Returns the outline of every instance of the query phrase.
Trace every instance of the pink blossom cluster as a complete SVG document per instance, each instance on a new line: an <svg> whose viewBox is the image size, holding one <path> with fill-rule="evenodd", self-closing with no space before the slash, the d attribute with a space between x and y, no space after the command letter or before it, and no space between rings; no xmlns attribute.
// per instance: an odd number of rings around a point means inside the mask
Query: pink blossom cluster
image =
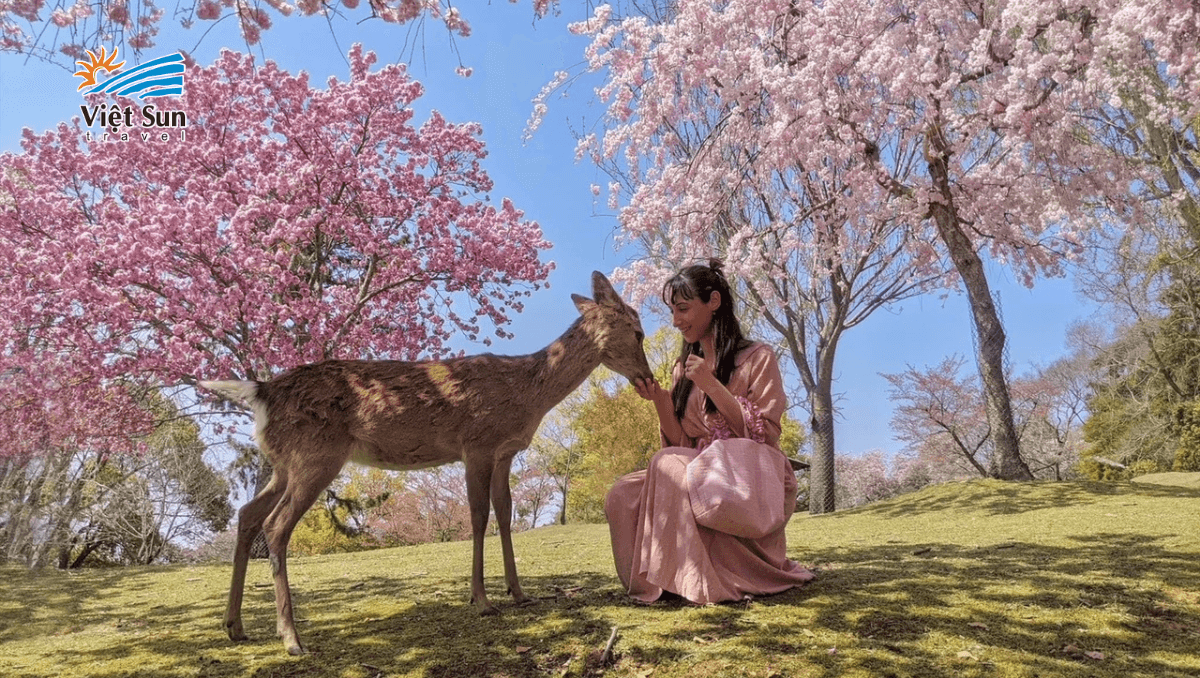
<svg viewBox="0 0 1200 678"><path fill-rule="evenodd" d="M153 0L104 0L93 3L81 0L0 0L0 50L49 56L56 50L72 58L82 58L86 49L98 49L101 45L110 46L113 39L123 37L127 46L136 51L153 47L159 24L166 11ZM175 9L185 27L190 27L195 20L216 21L229 16L236 17L244 39L252 46L260 41L262 31L271 27L270 9L286 17L298 9L303 16L325 15L338 11L338 0L298 0L294 6L283 0L192 0ZM443 22L448 30L463 37L470 35L470 26L457 8L447 0L372 0L370 6L373 17L394 23L404 23L425 16ZM544 17L558 0L532 0L536 17ZM50 5L49 21L56 30L47 32L40 24L46 21L41 12ZM357 8L360 0L340 0L340 4L350 11ZM57 44L45 44L43 40L53 40Z"/></svg>
<svg viewBox="0 0 1200 678"><path fill-rule="evenodd" d="M876 449L863 455L838 455L835 464L837 502L838 508L852 508L920 489L928 485L950 479L933 476L925 460L911 456L888 457Z"/></svg>
<svg viewBox="0 0 1200 678"><path fill-rule="evenodd" d="M313 89L306 78L227 50L211 67L190 66L186 96L156 105L186 112L188 125L161 141L158 129L85 127L79 117L41 134L25 130L21 153L0 155L0 246L11 261L0 282L5 313L0 324L0 426L7 439L35 445L58 444L59 434L9 436L14 427L41 426L56 418L81 427L104 419L110 405L127 403L130 387L237 377L266 379L282 368L329 358L409 358L443 355L452 333L489 343L485 322L499 335L524 296L541 287L553 266L539 259L549 245L538 226L506 199L490 203L491 181L480 162L486 153L477 123L453 124L436 112L419 125L410 106L424 91L399 64L372 70L376 57L356 46L349 52L350 78ZM119 99L107 105L135 109L142 103Z"/></svg>
<svg viewBox="0 0 1200 678"><path fill-rule="evenodd" d="M606 107L604 135L585 138L576 153L619 171L630 180L619 196L622 242L645 246L646 260L618 276L637 300L654 297L665 272L691 260L724 253L730 273L751 281L770 302L769 261L789 256L819 262L859 256L873 246L870 235L881 220L910 224L917 236L909 241L916 275L936 269L937 236L931 215L937 206L951 206L977 246L1007 264L1030 286L1038 275L1061 275L1064 260L1079 252L1090 229L1108 219L1136 221L1141 173L1097 143L1086 142L1094 111L1121 104L1121 96L1144 95L1162 119L1190 121L1200 109L1200 79L1195 46L1200 40L1200 6L1189 0L1100 0L900 1L679 0L667 21L636 15L617 19L607 4L571 30L591 37L586 66L606 78L595 94ZM799 226L830 220L845 236L823 242ZM1171 91L1158 93L1146 73L1165 72ZM936 184L932 172L946 161L949 188Z"/></svg>

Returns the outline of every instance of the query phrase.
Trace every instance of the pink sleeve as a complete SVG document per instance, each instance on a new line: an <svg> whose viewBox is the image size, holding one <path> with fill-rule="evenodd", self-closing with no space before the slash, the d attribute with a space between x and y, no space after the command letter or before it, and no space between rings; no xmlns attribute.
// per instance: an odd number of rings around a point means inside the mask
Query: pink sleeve
<svg viewBox="0 0 1200 678"><path fill-rule="evenodd" d="M683 376L683 362L677 359L672 369L670 391L673 391L674 387ZM683 438L680 442L680 446L687 447L691 447L695 442L684 433ZM670 444L660 427L660 448L664 448L670 446Z"/></svg>
<svg viewBox="0 0 1200 678"><path fill-rule="evenodd" d="M763 442L774 447L778 447L781 430L781 419L786 406L786 399L781 372L773 350L765 344L754 349L740 369L747 371L747 394L739 397L747 430L747 437Z"/></svg>

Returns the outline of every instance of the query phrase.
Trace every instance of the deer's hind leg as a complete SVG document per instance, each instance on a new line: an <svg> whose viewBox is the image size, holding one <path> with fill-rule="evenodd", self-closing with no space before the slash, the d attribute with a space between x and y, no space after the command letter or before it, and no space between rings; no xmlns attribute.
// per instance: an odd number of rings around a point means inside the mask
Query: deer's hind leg
<svg viewBox="0 0 1200 678"><path fill-rule="evenodd" d="M295 626L292 599L287 574L287 547L294 528L322 491L336 478L349 451L338 460L333 456L323 458L318 454L306 459L305 465L293 469L282 496L262 526L266 534L274 583L277 612L277 630L289 654L295 655L304 654Z"/></svg>
<svg viewBox="0 0 1200 678"><path fill-rule="evenodd" d="M499 535L501 540L505 575L508 591L517 603L524 603L529 600L523 593L519 583L511 535L512 503L510 481L510 473L513 457L498 459L492 471L491 484L491 498L494 511L497 518Z"/></svg>
<svg viewBox="0 0 1200 678"><path fill-rule="evenodd" d="M242 641L247 639L241 617L241 611L247 567L252 543L262 529L264 521L277 504L287 485L286 474L276 469L266 487L239 511L236 546L233 557L233 573L224 625L229 638L234 641Z"/></svg>

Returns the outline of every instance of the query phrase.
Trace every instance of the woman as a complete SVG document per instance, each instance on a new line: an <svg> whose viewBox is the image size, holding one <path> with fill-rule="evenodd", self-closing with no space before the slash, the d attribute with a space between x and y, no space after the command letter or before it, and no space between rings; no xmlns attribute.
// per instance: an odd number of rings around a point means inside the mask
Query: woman
<svg viewBox="0 0 1200 678"><path fill-rule="evenodd" d="M735 315L732 296L718 260L685 268L664 283L663 300L672 309L673 325L683 334L683 350L673 369L673 390L668 392L652 379L633 384L641 397L654 402L660 422L663 446L646 469L620 478L607 495L605 504L617 573L631 596L642 602L654 602L667 592L698 604L742 599L751 595L779 593L813 578L813 573L787 558L784 526L794 509L797 482L784 455L777 449L785 397L776 356L767 345L745 340ZM688 464L712 444L721 444L733 460L754 458L765 460L767 486L782 483L783 507L772 507L778 526L767 525L765 536L744 537L697 524L694 492L689 493ZM734 493L751 494L760 488L733 488Z"/></svg>

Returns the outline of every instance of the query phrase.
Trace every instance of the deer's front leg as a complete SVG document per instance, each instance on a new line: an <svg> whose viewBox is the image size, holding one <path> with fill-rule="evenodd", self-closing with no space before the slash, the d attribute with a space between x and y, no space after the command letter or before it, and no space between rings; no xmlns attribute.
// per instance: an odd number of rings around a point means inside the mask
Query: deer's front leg
<svg viewBox="0 0 1200 678"><path fill-rule="evenodd" d="M242 622L241 611L246 573L252 542L261 530L264 520L277 503L284 489L283 483L278 475L273 475L268 485L239 512L237 539L234 555L234 565L229 597L224 623L229 639L236 641L242 641L247 639Z"/></svg>
<svg viewBox="0 0 1200 678"><path fill-rule="evenodd" d="M482 460L478 463L473 463L469 457L466 461L466 473L467 491L472 523L473 553L471 588L471 600L482 615L498 614L498 610L488 601L484 586L483 568L484 550L484 540L489 514L489 492L493 468L489 460Z"/></svg>
<svg viewBox="0 0 1200 678"><path fill-rule="evenodd" d="M494 468L491 480L491 493L492 503L497 519L502 548L506 581L509 592L517 603L524 603L529 600L523 593L519 583L511 535L512 504L510 482L510 470L513 459L511 458L499 460Z"/></svg>

